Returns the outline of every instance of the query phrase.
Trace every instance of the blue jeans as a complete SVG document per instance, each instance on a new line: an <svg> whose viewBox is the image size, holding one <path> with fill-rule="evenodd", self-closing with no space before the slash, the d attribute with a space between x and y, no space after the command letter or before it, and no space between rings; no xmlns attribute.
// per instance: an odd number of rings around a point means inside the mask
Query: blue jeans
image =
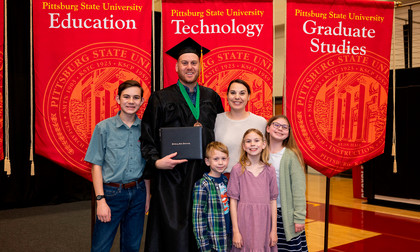
<svg viewBox="0 0 420 252"><path fill-rule="evenodd" d="M144 180L132 188L126 189L119 187L112 187L104 184L104 192L106 201L111 210L111 221L106 223L102 222L96 217L96 221L92 241L92 247L91 251L110 251L119 225L121 224L120 229L120 251L133 251L138 252L140 247L143 231L145 211L146 192Z"/></svg>

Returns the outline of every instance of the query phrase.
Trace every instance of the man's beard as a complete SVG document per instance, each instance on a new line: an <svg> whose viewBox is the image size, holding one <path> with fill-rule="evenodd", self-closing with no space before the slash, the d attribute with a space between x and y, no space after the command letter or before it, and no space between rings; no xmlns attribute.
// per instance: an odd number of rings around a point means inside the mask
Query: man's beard
<svg viewBox="0 0 420 252"><path fill-rule="evenodd" d="M183 83L188 85L189 84L194 84L196 83L199 76L199 74L195 74L193 79L190 81L185 78L185 75L179 75L179 78Z"/></svg>

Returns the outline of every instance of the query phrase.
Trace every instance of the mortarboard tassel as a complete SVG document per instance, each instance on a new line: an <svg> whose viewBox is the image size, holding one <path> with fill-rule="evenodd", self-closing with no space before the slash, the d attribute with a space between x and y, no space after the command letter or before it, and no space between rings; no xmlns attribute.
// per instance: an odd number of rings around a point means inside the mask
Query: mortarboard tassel
<svg viewBox="0 0 420 252"><path fill-rule="evenodd" d="M203 56L203 51L201 46L201 48L200 62L201 68L202 84L203 86L204 84L204 74L203 70L204 72Z"/></svg>

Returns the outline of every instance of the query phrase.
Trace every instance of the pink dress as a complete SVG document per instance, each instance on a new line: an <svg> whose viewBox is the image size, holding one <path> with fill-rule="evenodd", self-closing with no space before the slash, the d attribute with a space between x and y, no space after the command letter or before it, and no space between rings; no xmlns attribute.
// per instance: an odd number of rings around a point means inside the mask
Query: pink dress
<svg viewBox="0 0 420 252"><path fill-rule="evenodd" d="M270 200L277 200L278 190L276 178L275 168L271 166L265 166L265 168L256 178L252 173L247 170L241 175L241 166L238 162L232 169L228 186L228 197L238 200L238 208L237 213L239 230L242 236L244 246L240 249L233 246L231 251L247 251L258 252L277 251L277 246L269 247L270 240L271 222L271 215Z"/></svg>

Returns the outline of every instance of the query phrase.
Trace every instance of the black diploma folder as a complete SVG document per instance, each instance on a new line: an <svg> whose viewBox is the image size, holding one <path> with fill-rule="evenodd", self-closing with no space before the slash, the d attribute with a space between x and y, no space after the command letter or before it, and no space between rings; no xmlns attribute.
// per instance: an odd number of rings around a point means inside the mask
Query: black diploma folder
<svg viewBox="0 0 420 252"><path fill-rule="evenodd" d="M202 127L164 127L160 129L161 139L161 158L171 153L178 152L174 159L203 159L202 138Z"/></svg>

